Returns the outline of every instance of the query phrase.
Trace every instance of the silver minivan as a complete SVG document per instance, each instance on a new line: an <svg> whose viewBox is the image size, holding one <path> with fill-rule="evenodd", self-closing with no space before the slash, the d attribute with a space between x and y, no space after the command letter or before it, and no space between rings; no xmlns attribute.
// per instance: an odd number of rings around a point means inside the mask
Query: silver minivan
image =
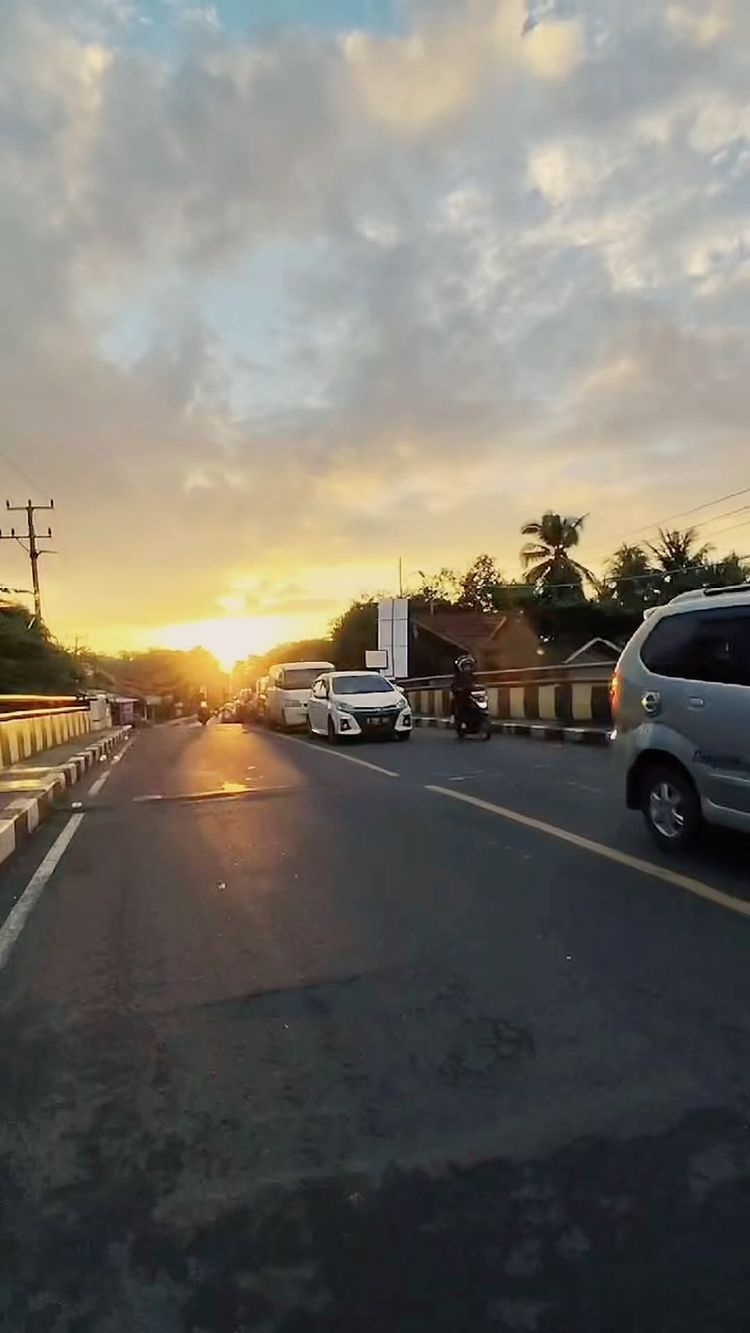
<svg viewBox="0 0 750 1333"><path fill-rule="evenodd" d="M649 613L620 656L612 685L615 754L626 775L626 796L628 807L641 810L652 835L663 850L676 851L689 845L702 821L750 832L750 583L726 589L707 589L682 594Z"/></svg>

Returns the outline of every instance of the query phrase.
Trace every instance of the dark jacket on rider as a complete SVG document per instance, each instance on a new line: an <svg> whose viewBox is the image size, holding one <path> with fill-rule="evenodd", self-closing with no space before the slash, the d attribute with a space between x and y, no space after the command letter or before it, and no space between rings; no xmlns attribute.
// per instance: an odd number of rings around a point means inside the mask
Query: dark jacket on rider
<svg viewBox="0 0 750 1333"><path fill-rule="evenodd" d="M450 686L454 701L454 708L458 714L463 714L469 705L472 691L477 688L473 670L469 669L462 670L457 667Z"/></svg>

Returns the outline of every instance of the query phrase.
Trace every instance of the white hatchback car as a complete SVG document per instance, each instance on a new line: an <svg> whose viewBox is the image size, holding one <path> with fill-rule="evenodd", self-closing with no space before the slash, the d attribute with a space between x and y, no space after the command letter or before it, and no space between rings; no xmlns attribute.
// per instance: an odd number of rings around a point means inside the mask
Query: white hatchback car
<svg viewBox="0 0 750 1333"><path fill-rule="evenodd" d="M412 715L408 701L402 692L385 677L377 672L327 672L315 682L307 703L307 723L310 734L327 737L334 744L346 738L382 736L403 741L408 740L412 733Z"/></svg>

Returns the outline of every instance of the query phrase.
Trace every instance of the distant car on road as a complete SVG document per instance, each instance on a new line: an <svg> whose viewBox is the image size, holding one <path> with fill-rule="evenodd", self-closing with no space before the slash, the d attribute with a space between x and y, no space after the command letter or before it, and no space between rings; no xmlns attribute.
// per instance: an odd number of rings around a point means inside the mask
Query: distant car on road
<svg viewBox="0 0 750 1333"><path fill-rule="evenodd" d="M665 851L676 851L690 844L702 821L750 832L750 584L724 589L707 589L682 594L650 613L628 643L619 659L612 685L615 753L625 770L627 805L642 811L652 836Z"/></svg>
<svg viewBox="0 0 750 1333"><path fill-rule="evenodd" d="M287 729L305 726L307 715L307 702L313 685L321 673L336 670L331 662L291 662L274 665L269 672L264 711L265 720L269 726Z"/></svg>
<svg viewBox="0 0 750 1333"><path fill-rule="evenodd" d="M402 741L408 740L412 733L412 714L406 695L378 672L339 672L331 671L321 676L314 684L307 706L307 723L310 734L327 737L331 743L354 737L388 737Z"/></svg>

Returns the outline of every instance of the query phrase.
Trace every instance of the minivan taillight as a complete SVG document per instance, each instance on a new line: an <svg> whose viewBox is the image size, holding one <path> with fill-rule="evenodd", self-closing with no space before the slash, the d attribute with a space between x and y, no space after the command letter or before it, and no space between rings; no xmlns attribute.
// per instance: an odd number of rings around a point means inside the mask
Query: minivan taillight
<svg viewBox="0 0 750 1333"><path fill-rule="evenodd" d="M610 706L613 719L615 718L619 706L621 690L621 677L619 672L615 671L611 680L609 689L610 697Z"/></svg>

